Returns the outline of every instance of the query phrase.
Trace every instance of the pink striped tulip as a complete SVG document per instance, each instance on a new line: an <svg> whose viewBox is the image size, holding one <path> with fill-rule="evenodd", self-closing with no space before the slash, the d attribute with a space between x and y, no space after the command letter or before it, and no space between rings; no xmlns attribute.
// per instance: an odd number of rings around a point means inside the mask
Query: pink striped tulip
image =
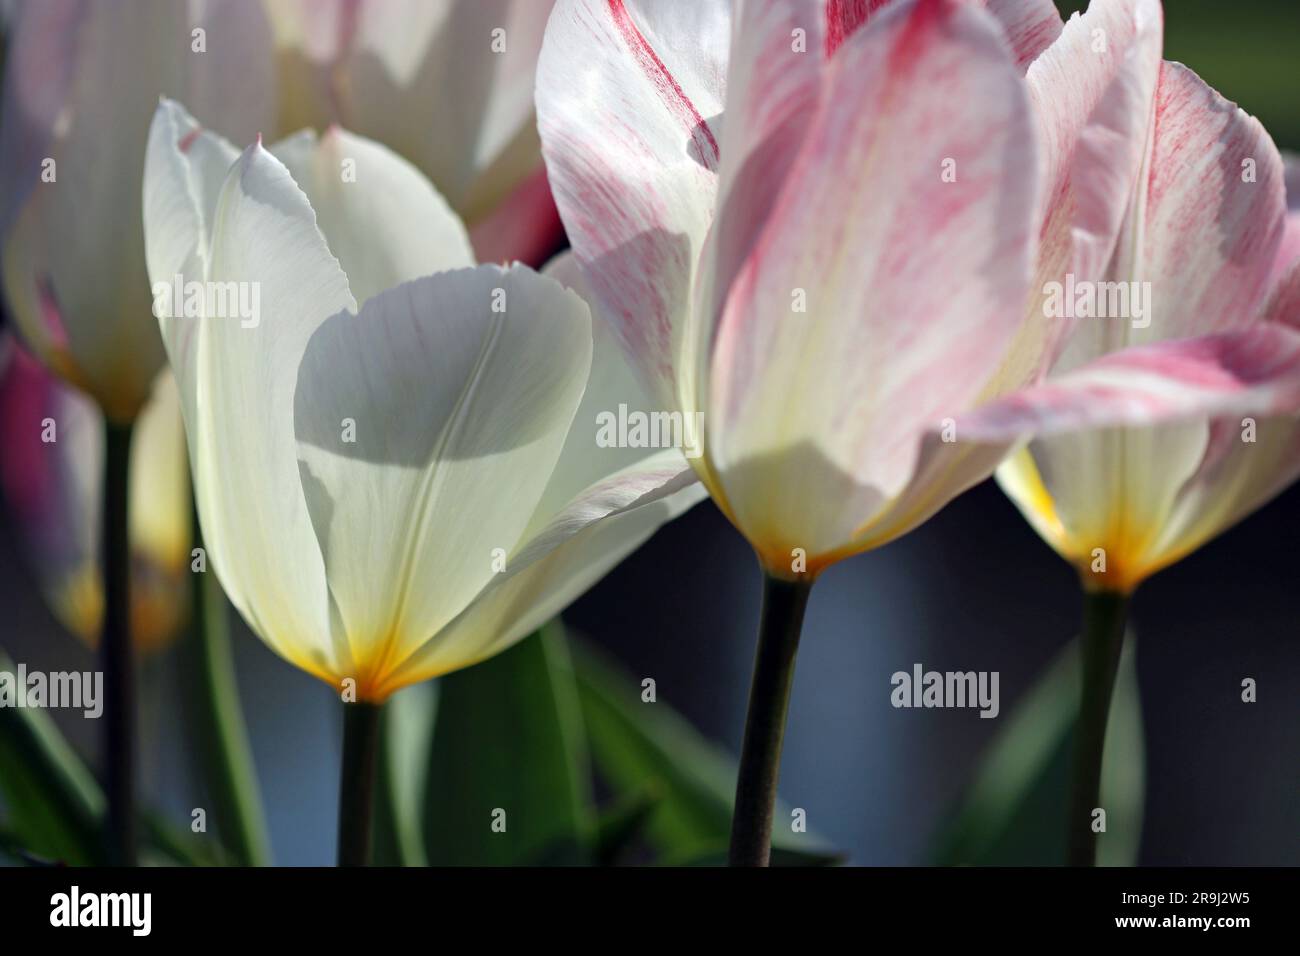
<svg viewBox="0 0 1300 956"><path fill-rule="evenodd" d="M1096 0L1029 69L1029 79L1052 134L1078 143L1069 177L1072 236L1063 244L1070 274L1093 283L1149 283L1148 310L1140 321L1124 318L1077 318L1047 380L960 423L966 434L993 440L1031 433L1036 438L999 468L997 479L1041 536L1079 570L1088 589L1129 592L1151 574L1177 561L1268 501L1300 474L1300 436L1294 375L1300 352L1290 328L1300 323L1300 230L1295 212L1288 214L1283 161L1260 123L1228 102L1183 65L1161 60L1162 14L1157 0ZM1108 57L1092 52L1098 30L1111 41ZM1085 123L1074 110L1087 103Z"/></svg>
<svg viewBox="0 0 1300 956"><path fill-rule="evenodd" d="M1071 49L1080 26L1063 27L1050 0L843 2L756 0L677 3L646 0L560 0L549 24L538 69L537 108L543 147L558 207L593 295L663 408L703 417L704 455L692 461L714 500L753 545L768 574L809 580L830 563L902 536L985 476L1048 415L1062 427L1116 427L1242 406L1261 413L1297 407L1297 335L1277 327L1159 347L1117 360L1141 364L1143 376L1108 380L1112 401L1101 403L1083 375L1105 376L1117 359L1104 358L1042 391L1031 390L1073 345L1073 322L1042 314L1042 283L1071 271L1073 237L1096 254L1115 214L1113 198L1101 194L1119 172L1104 148L1114 124L1142 125L1128 101L1158 5L1098 2L1112 36L1100 63L1085 70L1051 52ZM1276 177L1260 145L1260 194ZM973 409L1010 395L1001 415ZM1255 362L1262 349L1278 361Z"/></svg>

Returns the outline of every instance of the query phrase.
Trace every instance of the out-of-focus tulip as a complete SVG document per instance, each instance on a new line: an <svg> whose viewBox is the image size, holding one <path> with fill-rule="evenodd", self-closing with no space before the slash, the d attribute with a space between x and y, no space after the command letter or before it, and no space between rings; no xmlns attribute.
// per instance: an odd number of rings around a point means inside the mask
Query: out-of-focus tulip
<svg viewBox="0 0 1300 956"><path fill-rule="evenodd" d="M229 144L199 129L178 106L162 104L151 132L144 193L149 270L156 282L230 283L255 292L259 317L163 315L160 325L180 387L200 516L211 561L233 603L263 640L286 659L337 687L352 680L359 700L381 702L402 686L469 665L505 648L555 614L670 517L703 496L680 452L596 448L594 422L574 418L583 400L600 409L625 398L583 387L622 381L619 350L593 347L589 310L577 294L522 267L474 266L464 229L444 200L414 167L379 144L339 130L292 138L269 152L258 143L239 155ZM339 175L350 160L355 180Z"/></svg>
<svg viewBox="0 0 1300 956"><path fill-rule="evenodd" d="M251 138L274 118L273 41L261 4L254 0L214 0L200 5L148 0L107 4L85 0L53 0L20 5L11 38L0 118L0 178L5 192L0 218L0 258L5 296L26 344L44 364L91 395L112 420L131 421L149 397L165 358L151 311L139 207L139 186L149 123L161 92L185 97L229 135Z"/></svg>
<svg viewBox="0 0 1300 956"><path fill-rule="evenodd" d="M9 337L0 346L0 434L0 485L18 535L47 600L61 624L91 645L98 642L103 606L100 542L104 440L102 415L91 400L55 377ZM132 452L130 524L132 580L131 599L131 634L136 648L148 651L173 638L187 608L191 533L191 506L183 427L176 384L167 370L158 375L153 396L137 420Z"/></svg>
<svg viewBox="0 0 1300 956"><path fill-rule="evenodd" d="M562 232L542 166L533 113L534 72L552 0L287 0L269 4L279 46L282 129L338 125L385 144L418 167L469 226L476 252L481 261L517 260L536 264L557 247Z"/></svg>
<svg viewBox="0 0 1300 956"><path fill-rule="evenodd" d="M986 439L1035 434L1035 439L998 469L999 482L1043 538L1079 570L1088 589L1128 593L1147 577L1183 557L1266 502L1300 475L1300 424L1293 413L1297 352L1288 327L1300 324L1300 259L1294 212L1288 217L1282 159L1264 129L1182 65L1161 61L1161 10L1156 0L1096 0L1029 72L1040 99L1081 143L1072 172L1077 197L1068 265L1076 287L1122 289L1131 307L1122 315L1077 318L1046 383L982 411L958 424L965 434ZM1109 63L1089 52L1099 29L1115 47ZM1102 92L1095 109L1082 116L1072 111L1091 89ZM1277 383L1272 405L1241 383ZM1176 408L1178 421L1151 427L1106 427L1166 420ZM1125 33L1114 25L1124 15L1138 27ZM1196 347L1208 361L1188 361ZM1209 336L1193 344L1167 341Z"/></svg>

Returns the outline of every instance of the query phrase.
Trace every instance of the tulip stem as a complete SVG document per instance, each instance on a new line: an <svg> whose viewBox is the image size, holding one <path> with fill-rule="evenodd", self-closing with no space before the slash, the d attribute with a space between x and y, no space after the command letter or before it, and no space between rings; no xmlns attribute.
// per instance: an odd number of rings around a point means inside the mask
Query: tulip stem
<svg viewBox="0 0 1300 956"><path fill-rule="evenodd" d="M134 667L130 620L129 469L133 425L107 421L106 428L102 545L103 555L103 628L100 651L105 684L104 706L107 809L107 858L112 865L135 866L134 811Z"/></svg>
<svg viewBox="0 0 1300 956"><path fill-rule="evenodd" d="M793 582L765 574L758 640L739 770L731 832L729 866L768 866L770 858L771 840L784 730L804 612L813 582L809 581Z"/></svg>
<svg viewBox="0 0 1300 956"><path fill-rule="evenodd" d="M1079 713L1075 728L1073 779L1068 806L1067 861L1070 866L1095 866L1098 834L1094 830L1093 812L1099 806L1103 756L1108 717L1120 659L1127 618L1128 596L1117 592L1085 592L1084 629L1081 642L1082 680Z"/></svg>
<svg viewBox="0 0 1300 956"><path fill-rule="evenodd" d="M338 831L338 866L366 866L370 861L373 806L382 705L365 702L344 703L344 731L340 789Z"/></svg>
<svg viewBox="0 0 1300 956"><path fill-rule="evenodd" d="M195 715L205 746L206 785L218 813L217 822L224 842L241 866L265 866L270 864L269 838L262 812L260 794L248 736L240 705L228 625L228 607L224 593L211 568L194 574L194 623ZM202 548L202 538L196 531L196 545Z"/></svg>

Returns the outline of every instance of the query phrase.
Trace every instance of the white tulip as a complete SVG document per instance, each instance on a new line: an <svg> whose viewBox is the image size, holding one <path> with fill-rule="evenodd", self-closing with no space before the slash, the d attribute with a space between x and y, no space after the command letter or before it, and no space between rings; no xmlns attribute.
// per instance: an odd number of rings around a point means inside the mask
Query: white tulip
<svg viewBox="0 0 1300 956"><path fill-rule="evenodd" d="M594 410L642 400L629 392L620 354L601 332L594 355L590 310L576 293L523 267L473 266L463 228L448 205L414 168L384 147L334 128L320 140L300 134L268 152L259 142L238 155L228 143L198 128L179 106L164 101L151 129L145 177L145 221L150 279L254 284L261 311L255 324L230 315L161 317L162 334L180 386L199 510L211 562L233 602L262 640L291 662L338 687L353 679L358 699L380 702L403 686L477 662L505 648L554 615L667 520L704 496L680 452L596 448ZM344 159L355 176L339 178Z"/></svg>

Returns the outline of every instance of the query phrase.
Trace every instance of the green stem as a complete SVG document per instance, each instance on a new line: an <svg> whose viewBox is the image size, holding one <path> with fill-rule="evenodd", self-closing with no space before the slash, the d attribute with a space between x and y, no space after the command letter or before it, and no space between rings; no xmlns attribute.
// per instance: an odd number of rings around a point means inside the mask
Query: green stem
<svg viewBox="0 0 1300 956"><path fill-rule="evenodd" d="M770 858L771 840L783 737L803 616L812 585L811 581L790 582L765 573L763 597L757 648L740 763L731 833L729 860L730 866L767 866Z"/></svg>
<svg viewBox="0 0 1300 956"><path fill-rule="evenodd" d="M105 737L108 861L114 865L129 866L135 865L134 812L134 668L130 621L129 462L133 425L107 421L102 535L104 612L100 652L105 682Z"/></svg>
<svg viewBox="0 0 1300 956"><path fill-rule="evenodd" d="M366 866L370 861L372 821L380 721L382 705L364 702L344 703L344 731L340 789L338 831L338 866Z"/></svg>
<svg viewBox="0 0 1300 956"><path fill-rule="evenodd" d="M223 590L210 568L194 575L194 626L195 714L205 746L205 782L215 805L217 822L224 843L241 866L265 866L270 864L270 846L251 749L239 699L228 625L228 608ZM196 532L196 544L202 546L201 536Z"/></svg>
<svg viewBox="0 0 1300 956"><path fill-rule="evenodd" d="M1085 592L1084 629L1081 642L1082 678L1079 714L1075 729L1073 780L1069 799L1067 844L1068 864L1072 866L1095 866L1098 834L1093 830L1093 812L1099 806L1103 756L1107 723L1125 632L1128 602L1127 595L1116 592Z"/></svg>

